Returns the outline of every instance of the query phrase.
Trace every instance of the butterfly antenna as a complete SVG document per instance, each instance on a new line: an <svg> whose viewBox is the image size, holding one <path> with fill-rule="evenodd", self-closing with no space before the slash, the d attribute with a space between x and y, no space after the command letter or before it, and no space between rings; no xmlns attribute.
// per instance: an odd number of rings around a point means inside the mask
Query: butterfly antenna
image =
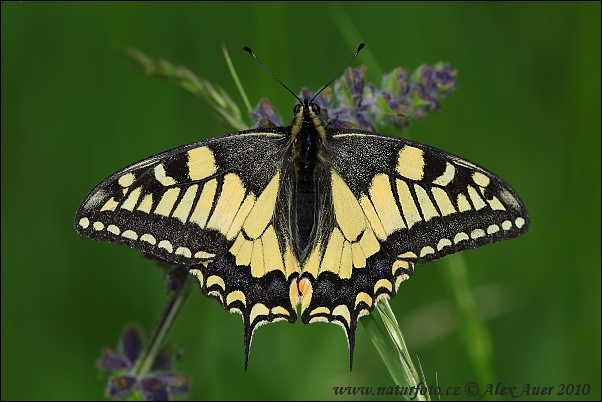
<svg viewBox="0 0 602 402"><path fill-rule="evenodd" d="M319 91L315 94L310 103L312 103L315 98L324 90L329 86L337 79L341 76L352 63L365 45L365 43L360 43L352 58L342 70L339 74L338 74L326 85Z"/></svg>
<svg viewBox="0 0 602 402"><path fill-rule="evenodd" d="M248 46L244 46L243 49L245 51L252 55L259 65L275 80L291 93L299 102L301 104L303 103L299 97L283 83L266 68L259 60L252 50Z"/></svg>

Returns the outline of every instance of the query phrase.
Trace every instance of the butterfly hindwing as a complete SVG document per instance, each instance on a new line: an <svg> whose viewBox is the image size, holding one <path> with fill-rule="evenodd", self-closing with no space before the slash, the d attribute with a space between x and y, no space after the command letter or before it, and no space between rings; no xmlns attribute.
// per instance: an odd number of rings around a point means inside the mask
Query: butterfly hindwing
<svg viewBox="0 0 602 402"><path fill-rule="evenodd" d="M146 159L119 171L100 183L83 201L75 217L75 228L78 233L89 238L116 243L137 249L170 262L187 265L199 280L204 293L218 297L226 311L241 313L245 328L245 354L247 358L254 328L262 324L279 320L296 321L296 295L291 299L290 286L299 271L297 259L293 254L292 241L286 210L290 200L284 199L290 191L281 191L283 184L282 174L287 142L281 130L251 130L182 146Z"/></svg>
<svg viewBox="0 0 602 402"><path fill-rule="evenodd" d="M456 156L426 145L399 138L361 131L330 131L328 144L323 148L328 165L319 173L321 186L319 203L321 207L315 243L303 267L301 279L308 278L312 289L311 301L302 306L302 322L326 321L342 325L347 335L352 359L357 320L372 311L380 298L395 296L400 283L412 275L414 263L425 263L455 252L518 236L528 230L529 218L524 205L511 187L494 174L477 165Z"/></svg>

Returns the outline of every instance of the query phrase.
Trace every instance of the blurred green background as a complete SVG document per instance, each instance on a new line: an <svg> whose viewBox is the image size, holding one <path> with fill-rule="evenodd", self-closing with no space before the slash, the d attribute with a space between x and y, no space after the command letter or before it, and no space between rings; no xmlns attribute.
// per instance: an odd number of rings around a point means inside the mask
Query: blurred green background
<svg viewBox="0 0 602 402"><path fill-rule="evenodd" d="M156 267L134 250L81 238L73 231L73 216L82 199L101 179L132 162L173 147L233 130L220 125L210 107L173 85L142 75L118 51L126 45L188 67L222 85L239 101L219 46L224 41L253 104L267 96L286 122L292 117L293 98L262 71L240 47L250 45L267 67L292 89L321 87L343 67L360 41L368 44L354 65L367 64L370 81L380 84L380 74L400 65L412 71L420 64L448 61L459 71L459 89L443 102L442 112L414 122L404 135L470 159L499 174L518 191L530 211L533 227L522 237L464 253L474 294L492 340L494 378L509 386L555 386L552 399L576 399L555 394L562 384L590 384L590 393L578 399L600 399L600 135L600 3L233 3L53 3L1 2L2 101L2 311L1 315L2 399L101 399L107 379L93 365L105 345L114 348L126 323L138 322L148 335L166 300L165 284ZM394 386L364 328L358 327L354 372L349 373L347 344L342 330L334 325L273 324L256 331L247 372L243 371L243 336L240 316L226 314L218 304L194 291L168 339L186 349L175 369L192 375L191 399L245 398L250 399L335 399L334 386ZM480 378L470 362L445 260L418 267L412 279L400 287L398 296L391 302L413 358L418 357L429 385L460 386ZM443 400L467 398L463 391L460 396L442 395Z"/></svg>

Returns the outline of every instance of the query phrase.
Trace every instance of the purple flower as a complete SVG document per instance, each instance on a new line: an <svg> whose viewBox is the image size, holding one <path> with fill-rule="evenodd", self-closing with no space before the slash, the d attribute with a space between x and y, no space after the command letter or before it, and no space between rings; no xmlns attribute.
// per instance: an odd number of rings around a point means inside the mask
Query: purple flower
<svg viewBox="0 0 602 402"><path fill-rule="evenodd" d="M165 346L157 355L153 363L150 373L138 376L132 372L136 362L140 356L143 346L143 337L139 328L133 324L124 330L119 346L119 354L107 348L104 349L101 357L97 362L97 366L102 369L115 372L109 381L106 391L106 395L111 398L124 398L134 392L140 392L146 401L170 400L170 395L180 395L187 392L190 378L188 375L174 373L170 371L173 363L174 349L171 345Z"/></svg>
<svg viewBox="0 0 602 402"><path fill-rule="evenodd" d="M256 123L256 128L268 128L282 126L281 121L270 102L264 98L260 100L258 105L254 111L250 113L251 117Z"/></svg>
<svg viewBox="0 0 602 402"><path fill-rule="evenodd" d="M412 118L423 119L428 113L437 111L441 108L440 99L450 94L457 86L456 79L457 71L446 63L439 63L431 67L425 64L419 66L410 78L405 69L398 67L382 77L380 90L366 81L366 69L363 65L355 69L348 68L342 79L335 80L334 89L326 88L313 101L321 108L321 116L330 128L339 128L343 129L356 128L368 131L377 131L380 125L390 125L403 128L407 126ZM280 120L267 100L263 100L252 115L259 127L281 126ZM304 87L300 95L300 99L313 99L315 93Z"/></svg>

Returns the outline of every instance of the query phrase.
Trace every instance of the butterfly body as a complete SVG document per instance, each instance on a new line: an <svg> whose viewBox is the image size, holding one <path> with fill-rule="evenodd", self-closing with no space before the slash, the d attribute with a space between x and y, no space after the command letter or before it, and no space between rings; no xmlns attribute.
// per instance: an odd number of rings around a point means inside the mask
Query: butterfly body
<svg viewBox="0 0 602 402"><path fill-rule="evenodd" d="M347 336L352 361L358 318L371 312L380 299L394 297L401 282L413 274L414 264L428 262L459 251L518 236L529 229L528 212L512 188L488 170L439 149L404 139L364 131L331 129L322 122L319 107L307 100L295 107L295 116L290 126L242 131L185 145L151 157L116 172L93 189L83 201L75 217L75 231L86 237L125 245L177 264L185 264L200 282L203 292L218 298L226 310L243 316L246 366L253 332L260 325L282 320L296 322L299 304L303 323L328 322L342 326Z"/></svg>

